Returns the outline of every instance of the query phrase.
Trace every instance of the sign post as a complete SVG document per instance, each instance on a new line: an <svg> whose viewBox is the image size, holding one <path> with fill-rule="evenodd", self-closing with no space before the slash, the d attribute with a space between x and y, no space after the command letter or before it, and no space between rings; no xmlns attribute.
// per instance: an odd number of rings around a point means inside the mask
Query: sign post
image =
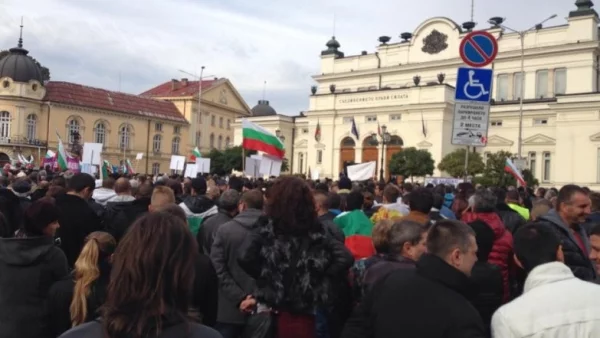
<svg viewBox="0 0 600 338"><path fill-rule="evenodd" d="M477 31L468 34L464 37L460 45L460 55L464 63L473 68L462 67L458 69L455 96L455 103L451 144L466 146L465 167L465 177L468 176L468 159L470 147L484 147L487 143L491 94L492 90L493 70L480 68L488 65L493 62L498 52L497 40L491 34L481 31Z"/></svg>

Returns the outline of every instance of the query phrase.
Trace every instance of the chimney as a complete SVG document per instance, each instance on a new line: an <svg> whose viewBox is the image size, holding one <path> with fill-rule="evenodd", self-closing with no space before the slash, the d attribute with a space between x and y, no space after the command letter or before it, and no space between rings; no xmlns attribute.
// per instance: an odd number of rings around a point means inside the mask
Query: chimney
<svg viewBox="0 0 600 338"><path fill-rule="evenodd" d="M178 80L176 79L172 79L171 82L171 90L176 90L177 88Z"/></svg>
<svg viewBox="0 0 600 338"><path fill-rule="evenodd" d="M181 81L183 87L187 87L188 83L188 78L182 78Z"/></svg>

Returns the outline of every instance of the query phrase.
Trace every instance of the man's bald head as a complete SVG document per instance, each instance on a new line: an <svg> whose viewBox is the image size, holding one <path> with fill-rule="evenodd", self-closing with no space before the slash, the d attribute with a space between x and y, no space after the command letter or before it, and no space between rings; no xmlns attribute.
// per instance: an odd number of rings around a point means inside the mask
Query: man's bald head
<svg viewBox="0 0 600 338"><path fill-rule="evenodd" d="M151 203L149 206L149 211L152 212L160 211L161 210L168 206L174 205L176 201L175 196L172 189L165 186L158 186L154 188L151 199Z"/></svg>
<svg viewBox="0 0 600 338"><path fill-rule="evenodd" d="M125 178L121 178L117 179L114 189L117 195L131 195L131 192L132 188L129 179Z"/></svg>
<svg viewBox="0 0 600 338"><path fill-rule="evenodd" d="M329 208L328 201L328 195L321 191L316 191L314 194L315 203L316 205L315 206L319 215L321 215L328 212Z"/></svg>

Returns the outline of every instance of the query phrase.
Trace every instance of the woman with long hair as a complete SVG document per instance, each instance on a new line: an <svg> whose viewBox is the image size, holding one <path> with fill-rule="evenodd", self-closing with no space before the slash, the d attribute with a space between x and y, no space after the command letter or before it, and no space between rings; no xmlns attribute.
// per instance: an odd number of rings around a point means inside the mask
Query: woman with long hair
<svg viewBox="0 0 600 338"><path fill-rule="evenodd" d="M59 226L59 210L51 198L43 198L33 203L25 212L22 226L13 238L0 238L0 338L39 338L52 337L49 329L48 314L46 306L48 291L54 283L68 274L68 268L66 256L54 243L54 236Z"/></svg>
<svg viewBox="0 0 600 338"><path fill-rule="evenodd" d="M111 269L110 259L116 248L116 239L108 233L98 231L88 235L81 253L75 263L73 273L66 278L54 284L50 290L48 298L48 307L50 315L50 322L54 335L58 336L71 328L96 319L99 315L97 311L104 302Z"/></svg>
<svg viewBox="0 0 600 338"><path fill-rule="evenodd" d="M196 242L184 221L165 212L148 213L134 223L119 244L113 256L113 262L106 300L101 310L101 318L74 328L60 336L66 338L137 338L154 337L221 338L217 332L205 326L195 323L190 315L189 303L192 296L194 276L194 264L198 251Z"/></svg>
<svg viewBox="0 0 600 338"><path fill-rule="evenodd" d="M343 244L329 236L318 218L313 195L307 183L300 178L289 176L279 178L267 192L266 217L259 219L257 226L259 232L247 242L239 261L241 267L256 280L257 288L254 294L240 304L240 308L248 312L258 305L259 312L267 308L276 313L277 338L299 337L304 338L316 337L316 325L315 316L317 312L330 306L336 293L333 285L345 277L353 262L352 256Z"/></svg>

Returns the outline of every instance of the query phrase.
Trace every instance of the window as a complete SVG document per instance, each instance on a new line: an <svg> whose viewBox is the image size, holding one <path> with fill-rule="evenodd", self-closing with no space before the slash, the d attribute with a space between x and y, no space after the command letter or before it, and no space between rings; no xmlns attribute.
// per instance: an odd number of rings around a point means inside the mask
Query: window
<svg viewBox="0 0 600 338"><path fill-rule="evenodd" d="M304 163L303 165L304 159L304 155L303 153L299 153L298 169L298 173L300 173L300 175L303 171Z"/></svg>
<svg viewBox="0 0 600 338"><path fill-rule="evenodd" d="M308 134L309 130L308 128L302 128L302 134Z"/></svg>
<svg viewBox="0 0 600 338"><path fill-rule="evenodd" d="M214 134L210 134L210 138L209 142L211 150L213 147L214 149Z"/></svg>
<svg viewBox="0 0 600 338"><path fill-rule="evenodd" d="M152 175L158 175L160 172L160 163L153 163L152 166Z"/></svg>
<svg viewBox="0 0 600 338"><path fill-rule="evenodd" d="M321 164L322 162L323 153L322 150L318 150L317 153L317 164Z"/></svg>
<svg viewBox="0 0 600 338"><path fill-rule="evenodd" d="M2 111L1 113L0 111L0 138L5 139L10 137L10 133L11 119L10 113L6 111Z"/></svg>
<svg viewBox="0 0 600 338"><path fill-rule="evenodd" d="M125 125L121 127L120 131L120 135L119 146L121 150L126 150L130 149L130 147L131 129L129 125Z"/></svg>
<svg viewBox="0 0 600 338"><path fill-rule="evenodd" d="M223 128L224 127L223 122L224 121L223 117L220 117L219 120L219 128Z"/></svg>
<svg viewBox="0 0 600 338"><path fill-rule="evenodd" d="M228 137L226 137L225 142L225 147L228 148L230 147L230 138Z"/></svg>
<svg viewBox="0 0 600 338"><path fill-rule="evenodd" d="M230 130L231 128L231 120L229 119L227 119L227 130Z"/></svg>
<svg viewBox="0 0 600 338"><path fill-rule="evenodd" d="M36 139L36 134L37 116L33 114L31 114L27 116L27 140L32 140Z"/></svg>
<svg viewBox="0 0 600 338"><path fill-rule="evenodd" d="M491 126L499 127L503 125L503 124L502 120L494 120L490 122L491 124Z"/></svg>
<svg viewBox="0 0 600 338"><path fill-rule="evenodd" d="M548 119L544 118L535 118L537 119L533 119L533 124L534 126L547 125L548 123Z"/></svg>
<svg viewBox="0 0 600 338"><path fill-rule="evenodd" d="M155 130L156 132L160 132L162 131L162 127L163 127L162 123L155 123Z"/></svg>
<svg viewBox="0 0 600 338"><path fill-rule="evenodd" d="M154 153L158 153L161 151L161 147L162 137L161 135L155 135L153 138L153 151Z"/></svg>
<svg viewBox="0 0 600 338"><path fill-rule="evenodd" d="M598 148L597 151L597 182L600 182L600 148Z"/></svg>
<svg viewBox="0 0 600 338"><path fill-rule="evenodd" d="M513 99L518 101L521 97L522 93L521 93L523 86L522 80L524 80L521 72L517 73L515 73L513 77Z"/></svg>
<svg viewBox="0 0 600 338"><path fill-rule="evenodd" d="M180 138L178 137L174 137L172 141L172 154L179 154L180 148Z"/></svg>
<svg viewBox="0 0 600 338"><path fill-rule="evenodd" d="M198 147L200 147L201 143L201 132L196 132L195 141L195 145Z"/></svg>
<svg viewBox="0 0 600 338"><path fill-rule="evenodd" d="M554 75L554 94L557 95L566 94L566 68L559 68L561 69L556 69Z"/></svg>
<svg viewBox="0 0 600 338"><path fill-rule="evenodd" d="M365 116L365 122L377 122L377 116L375 115L371 115L373 116Z"/></svg>
<svg viewBox="0 0 600 338"><path fill-rule="evenodd" d="M80 130L80 124L78 120L74 118L69 121L68 126L68 140L70 144L74 143L75 138L74 134L79 134Z"/></svg>
<svg viewBox="0 0 600 338"><path fill-rule="evenodd" d="M211 118L211 126L212 126L214 127L216 123L216 119L215 115L212 115Z"/></svg>
<svg viewBox="0 0 600 338"><path fill-rule="evenodd" d="M529 169L533 177L535 177L536 163L536 153L534 152L530 152L529 155Z"/></svg>
<svg viewBox="0 0 600 338"><path fill-rule="evenodd" d="M181 126L174 126L174 134L180 134L181 132Z"/></svg>
<svg viewBox="0 0 600 338"><path fill-rule="evenodd" d="M222 149L222 145L223 139L222 135L219 135L218 140L218 149L220 150Z"/></svg>
<svg viewBox="0 0 600 338"><path fill-rule="evenodd" d="M502 74L497 76L496 96L496 100L499 101L504 101L508 99L508 78L509 80L508 74Z"/></svg>
<svg viewBox="0 0 600 338"><path fill-rule="evenodd" d="M483 161L485 165L486 163L486 166L489 158L490 152L484 152L483 155Z"/></svg>
<svg viewBox="0 0 600 338"><path fill-rule="evenodd" d="M544 166L543 167L543 175L542 180L545 182L549 182L551 179L551 154L548 152L544 152L543 155Z"/></svg>
<svg viewBox="0 0 600 338"><path fill-rule="evenodd" d="M106 126L104 122L100 122L96 124L95 133L95 143L100 143L104 145L105 145L106 139Z"/></svg>
<svg viewBox="0 0 600 338"><path fill-rule="evenodd" d="M546 70L541 70L536 73L536 98L544 98L548 96L548 71Z"/></svg>
<svg viewBox="0 0 600 338"><path fill-rule="evenodd" d="M391 114L389 120L392 121L397 121L401 120L401 116L403 115L400 114L393 114L392 116Z"/></svg>
<svg viewBox="0 0 600 338"><path fill-rule="evenodd" d="M352 117L343 117L343 123L352 123L353 119Z"/></svg>

